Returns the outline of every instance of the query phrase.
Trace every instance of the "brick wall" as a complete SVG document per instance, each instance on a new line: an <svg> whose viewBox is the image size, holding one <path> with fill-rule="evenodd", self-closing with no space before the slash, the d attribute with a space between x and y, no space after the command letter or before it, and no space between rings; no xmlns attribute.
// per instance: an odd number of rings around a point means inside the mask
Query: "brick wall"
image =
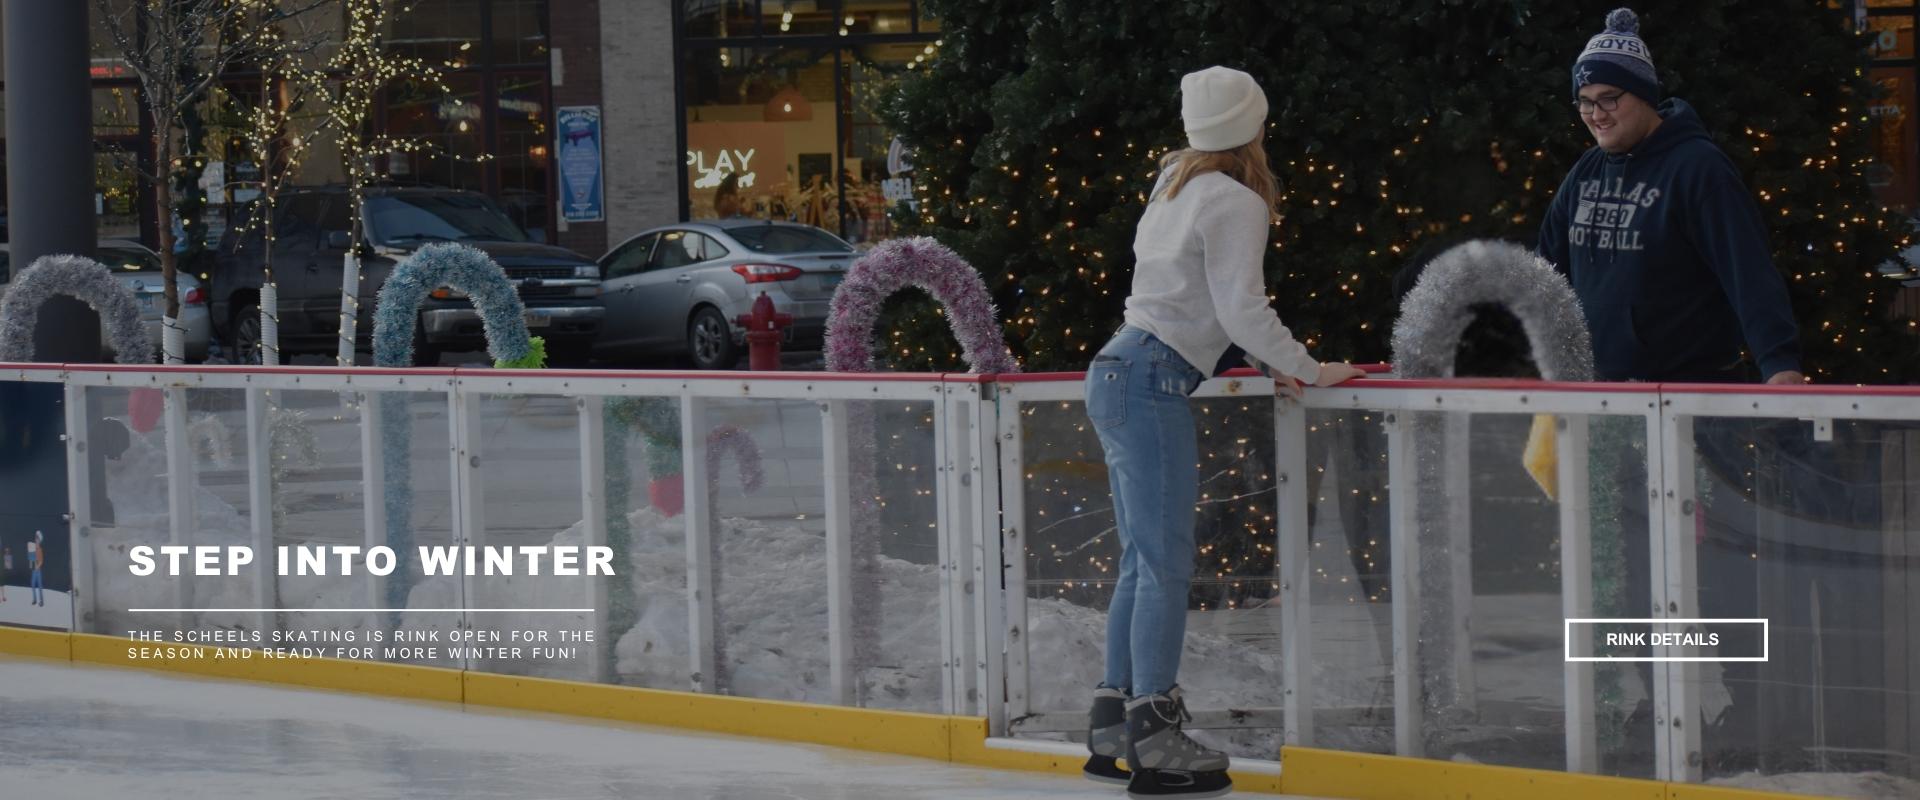
<svg viewBox="0 0 1920 800"><path fill-rule="evenodd" d="M679 221L679 181L685 158L678 145L678 111L675 98L676 69L672 23L672 0L597 0L599 11L601 92L607 143L606 164L607 218L605 236L612 245L642 230ZM569 0L556 0L556 25L558 8Z"/></svg>

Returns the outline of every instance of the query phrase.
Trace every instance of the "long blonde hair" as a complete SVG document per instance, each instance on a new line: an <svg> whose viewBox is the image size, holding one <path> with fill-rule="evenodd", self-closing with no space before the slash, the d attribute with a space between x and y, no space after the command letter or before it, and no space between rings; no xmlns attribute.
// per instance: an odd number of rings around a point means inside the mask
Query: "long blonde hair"
<svg viewBox="0 0 1920 800"><path fill-rule="evenodd" d="M1271 218L1277 220L1279 216L1280 193L1277 179L1271 169L1262 137L1234 149L1223 151L1202 151L1189 148L1171 152L1161 159L1160 166L1167 173L1163 190L1167 199L1172 200L1193 177L1212 172L1223 173L1255 192L1267 206Z"/></svg>

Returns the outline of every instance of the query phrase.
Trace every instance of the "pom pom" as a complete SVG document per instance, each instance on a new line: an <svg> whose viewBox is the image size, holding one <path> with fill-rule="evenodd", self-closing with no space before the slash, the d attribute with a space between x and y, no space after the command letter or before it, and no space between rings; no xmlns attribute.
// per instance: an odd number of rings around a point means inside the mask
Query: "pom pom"
<svg viewBox="0 0 1920 800"><path fill-rule="evenodd" d="M154 430L164 410L164 397L160 390L149 387L137 387L130 390L128 397L128 425L135 433L146 434Z"/></svg>
<svg viewBox="0 0 1920 800"><path fill-rule="evenodd" d="M496 359L494 367L504 369L544 369L547 364L547 354L544 339L537 336L529 337L530 345L525 355L519 358L510 360Z"/></svg>
<svg viewBox="0 0 1920 800"><path fill-rule="evenodd" d="M1635 13L1631 9L1623 7L1610 12L1606 19L1606 33L1627 34L1637 35L1639 30L1639 22Z"/></svg>

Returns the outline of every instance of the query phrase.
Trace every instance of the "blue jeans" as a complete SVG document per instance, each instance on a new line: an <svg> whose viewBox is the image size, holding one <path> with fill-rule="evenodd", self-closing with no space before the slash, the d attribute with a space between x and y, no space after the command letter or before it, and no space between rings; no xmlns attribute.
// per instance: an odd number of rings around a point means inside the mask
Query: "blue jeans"
<svg viewBox="0 0 1920 800"><path fill-rule="evenodd" d="M1188 397L1205 377L1168 346L1146 331L1126 325L1104 346L1088 369L1085 386L1086 410L1104 449L1121 548L1118 582L1109 609L1104 685L1129 690L1136 696L1164 692L1175 686L1183 644L1190 586L1195 562L1195 504L1198 496L1197 435Z"/></svg>
<svg viewBox="0 0 1920 800"><path fill-rule="evenodd" d="M33 569L31 573L31 580L30 585L32 592L32 597L31 602L37 604L43 602L42 583L42 570L38 569Z"/></svg>

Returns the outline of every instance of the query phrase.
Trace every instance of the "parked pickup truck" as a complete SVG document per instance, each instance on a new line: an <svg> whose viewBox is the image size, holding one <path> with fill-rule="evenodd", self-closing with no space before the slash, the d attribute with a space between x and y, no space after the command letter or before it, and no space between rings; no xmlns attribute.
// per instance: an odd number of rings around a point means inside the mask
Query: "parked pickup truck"
<svg viewBox="0 0 1920 800"><path fill-rule="evenodd" d="M562 248L534 242L484 194L450 189L380 187L367 190L364 216L356 350L370 350L376 296L398 261L425 244L453 241L485 251L518 287L531 332L545 339L551 364L584 365L603 324L599 268L593 260ZM350 245L351 202L345 187L291 189L279 197L272 225L274 281L278 288L280 347L285 358L304 353L331 355L338 350L344 257ZM258 363L260 351L259 297L264 278L265 229L242 218L230 226L219 247L210 281L213 297L210 310L215 330L241 363ZM481 319L467 298L443 286L421 307L415 339L415 364L436 365L442 352L485 349Z"/></svg>

